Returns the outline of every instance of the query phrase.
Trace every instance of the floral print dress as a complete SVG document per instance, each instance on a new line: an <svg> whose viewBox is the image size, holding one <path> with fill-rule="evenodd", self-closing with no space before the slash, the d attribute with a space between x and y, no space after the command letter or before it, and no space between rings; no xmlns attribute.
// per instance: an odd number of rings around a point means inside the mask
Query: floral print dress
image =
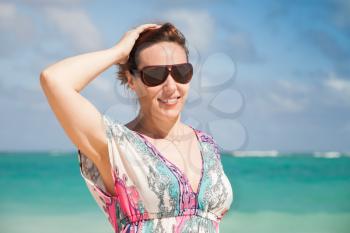
<svg viewBox="0 0 350 233"><path fill-rule="evenodd" d="M229 209L233 201L233 192L232 187L223 169L218 147L212 136L200 130L192 128L196 134L200 147L202 159L201 176L197 193L192 189L188 179L179 169L179 168L167 159L141 134L128 128L116 120L107 115L102 115L106 132L111 170L115 186L116 197L108 193L98 170L94 163L78 149L78 155L80 172L88 188L98 205L102 210L113 228L114 232L142 232L146 233L153 232L167 233L174 232L219 232L219 225L220 221Z"/></svg>

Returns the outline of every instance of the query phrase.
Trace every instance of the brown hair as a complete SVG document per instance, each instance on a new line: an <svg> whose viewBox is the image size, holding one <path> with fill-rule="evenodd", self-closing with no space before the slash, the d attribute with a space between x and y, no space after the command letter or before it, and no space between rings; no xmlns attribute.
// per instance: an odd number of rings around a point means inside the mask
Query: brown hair
<svg viewBox="0 0 350 233"><path fill-rule="evenodd" d="M121 82L122 86L126 84L128 80L127 79L126 73L127 69L132 75L134 73L133 70L137 69L138 59L138 55L141 50L146 47L154 44L158 42L173 42L178 44L183 47L185 51L187 59L188 60L189 51L186 45L186 40L183 34L171 23L167 22L160 27L155 29L147 29L142 32L139 36L134 45L129 55L128 61L124 64L118 64L118 68L117 77Z"/></svg>

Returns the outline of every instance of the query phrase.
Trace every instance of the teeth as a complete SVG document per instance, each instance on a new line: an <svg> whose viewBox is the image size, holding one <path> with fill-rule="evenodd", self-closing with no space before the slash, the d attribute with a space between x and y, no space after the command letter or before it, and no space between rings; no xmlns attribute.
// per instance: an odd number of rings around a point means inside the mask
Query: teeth
<svg viewBox="0 0 350 233"><path fill-rule="evenodd" d="M167 103L174 103L178 100L176 99L168 99L166 100L161 100L162 102Z"/></svg>
<svg viewBox="0 0 350 233"><path fill-rule="evenodd" d="M175 99L168 99L164 100L160 99L160 101L166 103L173 104L177 102L177 98L173 98Z"/></svg>

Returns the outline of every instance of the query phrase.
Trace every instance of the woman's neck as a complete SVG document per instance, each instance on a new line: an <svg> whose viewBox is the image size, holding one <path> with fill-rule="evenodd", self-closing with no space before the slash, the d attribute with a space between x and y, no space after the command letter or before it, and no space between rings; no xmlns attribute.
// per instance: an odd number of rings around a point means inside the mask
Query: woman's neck
<svg viewBox="0 0 350 233"><path fill-rule="evenodd" d="M179 136L180 132L184 132L184 125L180 122L181 117L180 113L177 118L153 118L142 113L139 113L137 117L134 120L127 124L134 130L151 138L156 139L175 138Z"/></svg>

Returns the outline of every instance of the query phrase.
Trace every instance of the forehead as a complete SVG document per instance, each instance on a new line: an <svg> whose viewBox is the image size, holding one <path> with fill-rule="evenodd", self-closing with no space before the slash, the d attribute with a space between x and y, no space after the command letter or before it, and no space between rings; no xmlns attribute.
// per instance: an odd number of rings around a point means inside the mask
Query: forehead
<svg viewBox="0 0 350 233"><path fill-rule="evenodd" d="M162 65L182 63L187 62L186 52L182 46L177 44L178 43L170 42L161 42L154 44L145 48L141 50L138 57L139 59L138 66L141 70L144 66L155 65Z"/></svg>

